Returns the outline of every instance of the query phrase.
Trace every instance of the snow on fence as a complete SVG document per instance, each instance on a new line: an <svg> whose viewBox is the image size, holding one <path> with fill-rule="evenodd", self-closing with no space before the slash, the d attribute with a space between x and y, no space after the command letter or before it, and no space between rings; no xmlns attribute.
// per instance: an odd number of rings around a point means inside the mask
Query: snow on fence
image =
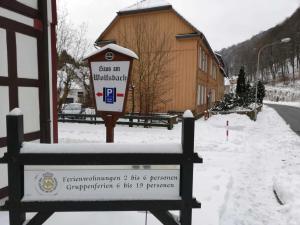
<svg viewBox="0 0 300 225"><path fill-rule="evenodd" d="M255 120L255 109L247 109L249 110L239 109L241 110L236 110L220 111L209 111L209 114L213 115L224 114L230 114L235 113L243 115L247 115L251 120ZM262 105L259 105L256 107L257 113L261 112L262 108Z"/></svg>
<svg viewBox="0 0 300 225"><path fill-rule="evenodd" d="M150 211L164 225L191 225L192 208L200 208L201 204L192 196L193 184L193 163L202 163L202 159L194 151L194 133L195 119L188 112L183 119L182 128L182 137L180 145L145 145L87 144L73 144L42 144L24 143L23 120L23 115L7 115L8 150L4 157L0 159L0 163L8 164L9 198L0 209L10 211L10 225L22 225L25 221L29 224L41 225L55 212L90 211ZM180 221L178 221L168 210L180 210ZM38 212L30 221L26 221L26 212ZM139 165L143 165L143 169L140 169Z"/></svg>

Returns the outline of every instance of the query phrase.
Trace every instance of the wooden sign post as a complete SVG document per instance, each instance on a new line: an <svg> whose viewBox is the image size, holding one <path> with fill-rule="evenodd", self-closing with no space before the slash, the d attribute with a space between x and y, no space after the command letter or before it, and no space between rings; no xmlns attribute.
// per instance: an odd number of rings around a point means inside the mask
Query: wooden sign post
<svg viewBox="0 0 300 225"><path fill-rule="evenodd" d="M101 116L105 122L106 130L106 142L110 143L114 142L114 128L116 123L120 116L124 115L128 93L129 86L131 75L133 59L138 59L138 56L133 51L115 44L108 44L86 58L88 60L91 74L91 82L94 95L94 101L96 108L97 115Z"/></svg>

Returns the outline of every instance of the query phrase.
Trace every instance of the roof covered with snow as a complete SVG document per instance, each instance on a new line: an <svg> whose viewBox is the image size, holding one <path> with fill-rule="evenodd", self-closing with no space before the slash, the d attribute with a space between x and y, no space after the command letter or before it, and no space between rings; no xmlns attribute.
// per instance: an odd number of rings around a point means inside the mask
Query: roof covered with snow
<svg viewBox="0 0 300 225"><path fill-rule="evenodd" d="M226 86L230 86L231 84L229 78L225 77L224 78L224 85Z"/></svg>
<svg viewBox="0 0 300 225"><path fill-rule="evenodd" d="M115 23L119 18L119 16L132 14L136 14L151 11L164 10L169 9L171 10L178 16L189 26L194 30L194 33L188 34L180 34L176 35L177 38L184 37L184 38L191 37L200 36L204 42L204 43L207 47L214 57L217 63L220 65L220 63L219 59L212 49L208 41L203 33L196 27L192 24L176 10L173 7L168 1L164 0L141 0L135 4L120 10L117 14L117 15L107 28L102 32L95 42L96 46L99 46L102 41L111 41L113 40L104 40L104 36L108 30L110 30Z"/></svg>
<svg viewBox="0 0 300 225"><path fill-rule="evenodd" d="M171 4L165 0L142 0L135 4L120 10L119 12L126 12L131 11L142 10L161 7L167 6L171 6Z"/></svg>
<svg viewBox="0 0 300 225"><path fill-rule="evenodd" d="M123 47L119 45L113 44L109 44L107 45L106 45L102 47L95 52L85 57L85 60L95 55L108 49L110 49L117 52L122 54L127 55L133 58L138 59L138 55L137 57L136 53L129 49Z"/></svg>

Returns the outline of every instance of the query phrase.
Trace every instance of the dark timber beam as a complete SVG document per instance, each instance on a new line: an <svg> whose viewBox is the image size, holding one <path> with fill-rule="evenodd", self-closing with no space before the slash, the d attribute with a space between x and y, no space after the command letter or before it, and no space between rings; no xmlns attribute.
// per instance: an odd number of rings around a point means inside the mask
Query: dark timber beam
<svg viewBox="0 0 300 225"><path fill-rule="evenodd" d="M181 154L153 154L149 153L145 154L124 154L120 153L112 154L108 153L100 154L92 154L87 153L75 154L52 154L48 153L40 154L33 154L28 153L24 154L20 154L19 158L21 164L26 165L144 165L173 165L185 163L185 160L181 156ZM191 162L196 163L201 163L202 159L195 153L190 158Z"/></svg>
<svg viewBox="0 0 300 225"><path fill-rule="evenodd" d="M40 202L23 202L16 204L12 202L8 201L6 207L10 209L18 208L25 212L47 212L51 211L60 212L67 212L90 211L148 211L155 210L159 209L163 211L172 210L182 210L185 206L184 201L180 200L126 200L124 201L62 201Z"/></svg>
<svg viewBox="0 0 300 225"><path fill-rule="evenodd" d="M162 224L167 225L180 225L180 222L176 220L174 214L173 216L170 212L166 211L162 211L152 210L150 211Z"/></svg>
<svg viewBox="0 0 300 225"><path fill-rule="evenodd" d="M41 225L45 222L46 222L49 217L53 215L52 214L55 212L39 212L26 224L29 225Z"/></svg>

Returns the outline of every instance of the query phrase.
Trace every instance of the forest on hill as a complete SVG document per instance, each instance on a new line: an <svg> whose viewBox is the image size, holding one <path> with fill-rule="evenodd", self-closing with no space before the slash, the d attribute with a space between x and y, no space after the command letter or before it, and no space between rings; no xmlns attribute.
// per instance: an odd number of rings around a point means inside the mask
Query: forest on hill
<svg viewBox="0 0 300 225"><path fill-rule="evenodd" d="M241 67L244 66L248 79L251 81L255 80L255 76L257 68L258 51L262 48L260 60L259 77L257 78L266 82L287 82L291 80L293 81L300 78L299 70L300 64L300 7L291 16L281 23L272 28L269 29L254 36L250 39L236 45L223 49L219 52L223 57L226 64L228 74L231 76L237 75ZM290 38L290 42L283 42L289 39L285 38Z"/></svg>

